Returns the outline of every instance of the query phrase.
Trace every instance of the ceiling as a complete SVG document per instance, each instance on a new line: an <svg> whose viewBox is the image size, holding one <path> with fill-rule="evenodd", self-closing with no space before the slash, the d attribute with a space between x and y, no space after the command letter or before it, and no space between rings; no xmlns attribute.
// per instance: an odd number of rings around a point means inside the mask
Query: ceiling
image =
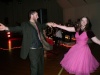
<svg viewBox="0 0 100 75"><path fill-rule="evenodd" d="M35 1L39 2L42 1L57 1L58 2L60 6L64 7L68 6L67 7L80 6L81 5L93 3L100 2L100 0L32 0ZM14 1L12 0L0 0L0 2L8 3ZM15 0L19 2L22 1L24 0L22 0Z"/></svg>
<svg viewBox="0 0 100 75"><path fill-rule="evenodd" d="M67 8L80 6L85 5L96 3L100 2L100 0L57 0L57 1L62 8Z"/></svg>

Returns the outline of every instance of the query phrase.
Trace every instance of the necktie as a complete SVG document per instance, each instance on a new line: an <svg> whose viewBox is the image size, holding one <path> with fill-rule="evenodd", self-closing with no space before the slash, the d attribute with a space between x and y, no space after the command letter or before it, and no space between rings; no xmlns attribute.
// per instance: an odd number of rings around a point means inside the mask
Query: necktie
<svg viewBox="0 0 100 75"><path fill-rule="evenodd" d="M39 30L36 24L36 23L31 22L31 23L35 28L37 31L40 42L41 40L40 31Z"/></svg>

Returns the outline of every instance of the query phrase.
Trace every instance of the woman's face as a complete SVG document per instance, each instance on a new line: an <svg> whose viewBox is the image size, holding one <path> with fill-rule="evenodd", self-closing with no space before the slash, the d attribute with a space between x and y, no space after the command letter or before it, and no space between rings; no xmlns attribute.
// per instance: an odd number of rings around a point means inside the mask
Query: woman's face
<svg viewBox="0 0 100 75"><path fill-rule="evenodd" d="M81 20L81 26L86 26L88 21L86 17L83 17Z"/></svg>

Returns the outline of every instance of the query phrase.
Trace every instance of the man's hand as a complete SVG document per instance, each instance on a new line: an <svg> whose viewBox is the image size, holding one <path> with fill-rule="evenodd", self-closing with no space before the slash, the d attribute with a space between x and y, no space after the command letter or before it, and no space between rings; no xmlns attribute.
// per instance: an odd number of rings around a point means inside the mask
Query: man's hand
<svg viewBox="0 0 100 75"><path fill-rule="evenodd" d="M49 23L45 23L50 27L57 27L59 25L53 22L47 22Z"/></svg>
<svg viewBox="0 0 100 75"><path fill-rule="evenodd" d="M0 31L9 30L8 27L7 27L1 23L0 24Z"/></svg>
<svg viewBox="0 0 100 75"><path fill-rule="evenodd" d="M52 27L57 27L58 24L54 23L53 23Z"/></svg>

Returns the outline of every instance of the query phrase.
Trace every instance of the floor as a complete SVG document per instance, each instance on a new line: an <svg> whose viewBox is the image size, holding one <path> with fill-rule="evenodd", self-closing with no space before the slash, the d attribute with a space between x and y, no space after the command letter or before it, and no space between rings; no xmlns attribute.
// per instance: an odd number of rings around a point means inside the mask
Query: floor
<svg viewBox="0 0 100 75"><path fill-rule="evenodd" d="M15 49L11 51L5 50L0 50L0 75L30 75L29 61L28 59L24 60L20 59L19 55L20 51L20 49ZM58 71L59 72L61 68L60 64L59 64L61 60L63 57L64 53L65 53L70 49L68 48L63 46L55 45L53 50L52 51L48 51L47 53L47 57L45 57L45 66L44 66L45 68L44 75L58 75ZM98 61L100 62L100 46L99 46L95 44L90 44L91 51ZM100 75L100 66L95 72L90 75ZM67 73L69 72L66 72L64 69L61 74L62 75L72 75Z"/></svg>

